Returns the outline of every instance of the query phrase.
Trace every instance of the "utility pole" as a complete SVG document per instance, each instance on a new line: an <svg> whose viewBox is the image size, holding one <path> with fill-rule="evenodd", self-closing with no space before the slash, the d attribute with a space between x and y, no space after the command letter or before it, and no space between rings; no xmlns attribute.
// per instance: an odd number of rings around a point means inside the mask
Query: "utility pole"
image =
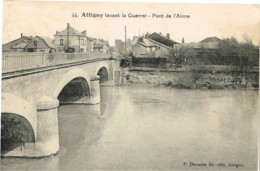
<svg viewBox="0 0 260 171"><path fill-rule="evenodd" d="M126 24L125 27L125 59L126 57L126 44L127 46L126 39Z"/></svg>
<svg viewBox="0 0 260 171"><path fill-rule="evenodd" d="M67 48L69 48L69 23L67 23Z"/></svg>

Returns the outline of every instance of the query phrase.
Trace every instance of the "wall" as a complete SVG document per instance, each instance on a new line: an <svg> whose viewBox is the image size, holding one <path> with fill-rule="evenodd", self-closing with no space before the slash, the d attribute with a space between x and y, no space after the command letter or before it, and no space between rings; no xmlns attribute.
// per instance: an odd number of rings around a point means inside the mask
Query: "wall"
<svg viewBox="0 0 260 171"><path fill-rule="evenodd" d="M163 46L158 47L160 48L154 47L145 47L139 44L137 44L133 46L133 55L136 57L149 57L160 58L158 57L164 58L168 58L170 51L171 50Z"/></svg>
<svg viewBox="0 0 260 171"><path fill-rule="evenodd" d="M249 83L246 86L240 76L236 78L233 77L231 72L207 73L195 73L190 71L184 72L160 72L154 71L150 72L138 71L131 71L129 72L125 72L125 84L141 84L158 86L159 85L168 86L178 88L197 89L195 88L218 89L238 89L242 88L253 89L258 89L259 80L258 76L258 72L253 72L248 74ZM235 80L235 82L232 81Z"/></svg>
<svg viewBox="0 0 260 171"><path fill-rule="evenodd" d="M11 49L3 51L4 52L25 52L25 49L23 48L11 48Z"/></svg>
<svg viewBox="0 0 260 171"><path fill-rule="evenodd" d="M86 41L86 52L88 53L93 52L93 41L87 38Z"/></svg>
<svg viewBox="0 0 260 171"><path fill-rule="evenodd" d="M159 53L155 53L159 50L155 47L145 47L139 44L136 44L133 48L133 55L136 57L143 57L152 58L156 58L160 57Z"/></svg>
<svg viewBox="0 0 260 171"><path fill-rule="evenodd" d="M156 50L156 56L163 58L167 58L167 60L170 52L170 49L167 48L163 46L160 46L160 49Z"/></svg>
<svg viewBox="0 0 260 171"><path fill-rule="evenodd" d="M151 56L147 53L150 53L148 49L147 51L147 48L139 44L137 44L133 46L133 56L138 57L148 57Z"/></svg>
<svg viewBox="0 0 260 171"><path fill-rule="evenodd" d="M109 53L109 47L107 46L103 46L103 53Z"/></svg>
<svg viewBox="0 0 260 171"><path fill-rule="evenodd" d="M36 52L43 53L49 53L50 52L50 48L38 49L37 47Z"/></svg>

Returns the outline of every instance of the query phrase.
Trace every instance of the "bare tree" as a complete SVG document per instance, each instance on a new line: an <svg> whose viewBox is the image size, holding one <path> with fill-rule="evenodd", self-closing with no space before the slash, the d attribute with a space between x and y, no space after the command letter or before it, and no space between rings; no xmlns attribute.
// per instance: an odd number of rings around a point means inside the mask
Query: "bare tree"
<svg viewBox="0 0 260 171"><path fill-rule="evenodd" d="M184 64L188 64L190 62L192 55L192 48L188 46L183 46L182 44L179 48L175 48L170 51L169 56L169 61L175 64L176 69L177 68Z"/></svg>

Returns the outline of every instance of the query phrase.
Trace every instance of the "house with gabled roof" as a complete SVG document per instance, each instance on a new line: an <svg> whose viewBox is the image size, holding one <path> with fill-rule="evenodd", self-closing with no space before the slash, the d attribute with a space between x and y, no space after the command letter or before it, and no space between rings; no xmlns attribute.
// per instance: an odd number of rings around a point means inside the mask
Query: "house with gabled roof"
<svg viewBox="0 0 260 171"><path fill-rule="evenodd" d="M23 34L21 34L21 37L17 39L2 45L2 52L25 52L25 46L26 46L31 42L32 38L32 36L23 36Z"/></svg>
<svg viewBox="0 0 260 171"><path fill-rule="evenodd" d="M68 23L66 29L65 29L61 31L56 31L56 34L54 34L54 42L58 45L58 49L61 53L62 52L66 51L67 48L73 48L75 53L86 53L87 51L87 39L86 32L85 30L81 32L76 29L73 27Z"/></svg>
<svg viewBox="0 0 260 171"><path fill-rule="evenodd" d="M24 47L25 48L25 52L37 52L48 53L52 53L56 52L58 46L53 42L55 41L51 39L51 38L43 36L36 36L30 41L31 42Z"/></svg>
<svg viewBox="0 0 260 171"><path fill-rule="evenodd" d="M170 52L174 49L178 48L179 43L170 39L168 36L170 35L164 36L158 33L148 34L148 33L143 37L135 37L132 42L133 56L138 57L160 58L164 58L169 59L170 55L171 55Z"/></svg>

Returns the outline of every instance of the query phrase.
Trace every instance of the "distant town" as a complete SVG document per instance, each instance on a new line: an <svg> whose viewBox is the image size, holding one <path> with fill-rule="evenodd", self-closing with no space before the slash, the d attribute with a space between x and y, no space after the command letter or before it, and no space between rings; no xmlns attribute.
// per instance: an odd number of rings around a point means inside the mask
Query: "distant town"
<svg viewBox="0 0 260 171"><path fill-rule="evenodd" d="M129 37L126 41L118 39L115 40L115 46L110 46L107 40L94 38L87 34L87 30L79 31L68 23L66 28L64 30L58 31L54 34L54 39L44 36L39 35L35 36L23 35L22 32L19 38L3 45L2 50L4 52L29 52L52 53L89 53L93 52L112 53L121 56L119 55L141 58L161 58L174 63L185 64L194 63L199 60L202 64L230 64L235 59L227 59L230 58L234 58L234 56L244 56L248 53L246 61L252 65L258 65L259 55L258 56L259 47L254 45L248 38L245 38L245 47L234 38L228 38L222 40L215 36L213 37L207 37L199 42L186 43L184 37L182 38L182 42L178 42L172 39L171 35L168 33L165 35L155 32L151 33L147 33L141 36L134 36L131 40Z"/></svg>
<svg viewBox="0 0 260 171"><path fill-rule="evenodd" d="M30 36L26 36L21 33L21 37L8 43L3 45L3 52L31 52L54 53L62 52L77 53L100 52L107 53L109 52L109 46L108 42L102 39L98 39L87 36L85 30L81 32L69 25L68 23L66 28L61 31L57 31L54 35L54 39L44 36L36 36L34 37Z"/></svg>
<svg viewBox="0 0 260 171"><path fill-rule="evenodd" d="M243 87L258 88L258 82L259 50L259 46L254 45L248 36L244 35L244 39L241 43L234 37L222 39L215 36L211 37L206 37L198 42L194 42L186 43L184 36L181 42L174 41L170 33L164 34L156 32L143 34L132 38L125 38L125 40L115 39L115 46L110 46L108 41L103 39L94 38L87 34L87 30L79 31L68 23L64 30L58 31L54 34L54 39L44 36L38 35L34 37L21 34L20 38L17 39L3 45L3 53L14 52L24 53L25 52L34 52L48 54L65 53L84 54L97 53L106 54L112 58L119 58L121 61L120 67L138 70L138 68L144 70L162 70L162 69L178 71L192 71L193 74L191 78L192 82L186 83L182 79L180 84L174 81L175 85L170 81L163 84L185 88L199 88L203 87L210 88L223 88L228 87L239 88ZM202 77L202 73L210 73L213 72L229 72L228 77L221 86L217 85L208 78ZM158 84L162 84L157 79ZM186 76L182 78L188 78Z"/></svg>

